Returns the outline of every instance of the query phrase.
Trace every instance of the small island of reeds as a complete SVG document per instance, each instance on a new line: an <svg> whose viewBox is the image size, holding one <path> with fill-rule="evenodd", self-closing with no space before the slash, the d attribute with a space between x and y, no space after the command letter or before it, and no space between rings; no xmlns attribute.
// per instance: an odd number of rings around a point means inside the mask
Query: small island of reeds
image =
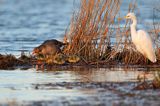
<svg viewBox="0 0 160 106"><path fill-rule="evenodd" d="M0 65L0 69L6 69L15 67L32 66L42 67L46 66L47 68L50 67L74 66L75 65L85 66L102 67L118 66L133 65L154 67L159 66L160 62L160 49L159 44L160 24L157 23L153 23L153 28L148 31L155 45L157 61L155 64L151 62L140 53L136 49L134 44L132 43L130 35L130 30L129 26L131 22L126 20L123 26L120 24L121 18L120 14L121 0L81 0L80 3L79 8L75 10L71 19L70 24L66 30L64 36L64 43L66 44L63 48L61 53L56 55L45 56L33 57L32 55L28 56L22 54L21 57L17 58L12 55L0 55L1 60ZM128 7L128 12L134 12L136 5L136 1L131 1ZM160 13L159 9L154 9L155 15ZM153 21L154 22L154 18Z"/></svg>

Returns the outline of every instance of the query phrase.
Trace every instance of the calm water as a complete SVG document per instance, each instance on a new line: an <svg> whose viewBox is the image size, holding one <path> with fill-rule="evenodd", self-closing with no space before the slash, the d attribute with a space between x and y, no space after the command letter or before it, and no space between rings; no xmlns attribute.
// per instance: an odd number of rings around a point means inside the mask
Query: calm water
<svg viewBox="0 0 160 106"><path fill-rule="evenodd" d="M157 91L140 92L131 90L137 85L134 83L138 81L138 76L146 76L146 80L152 80L155 73L153 69L148 70L148 72L141 71L147 69L135 68L125 68L127 69L121 68L103 68L91 69L77 67L77 68L70 69L63 71L46 71L48 72L41 71L37 71L33 69L25 70L19 70L11 71L13 70L3 71L3 69L0 73L0 104L4 104L8 103L11 104L15 103L29 105L27 104L33 105L40 102L55 105L65 105L64 101L68 105L79 105L77 104L86 105L104 105L102 104L110 105L122 103L126 104L139 105L136 103L140 103L143 105L149 100L149 104L158 100L153 99L159 95ZM131 92L134 94L139 96L128 97L126 93ZM143 97L149 94L152 98ZM144 100L135 99L136 97L140 97ZM100 86L104 84L106 87ZM114 82L113 85L109 83ZM129 99L132 101L125 101ZM73 85L70 87L68 86ZM126 100L123 99L126 98Z"/></svg>
<svg viewBox="0 0 160 106"><path fill-rule="evenodd" d="M102 105L106 104L111 105L125 104L140 105L156 103L159 105L159 100L155 99L159 95L159 91L138 92L134 92L134 94L138 94L141 96L133 97L124 97L117 93L120 89L123 95L128 91L130 91L136 81L138 76L144 75L146 69L126 69L121 68L107 69L82 69L77 68L73 71L69 70L44 72L39 71L35 71L35 69L23 70L18 69L16 70L0 70L0 104L4 104L6 103L13 104L17 102L20 104L26 103L26 105L30 105L28 101L46 101L52 101L50 103L56 105L61 105L68 104L73 105L77 104L92 105L94 103L98 105ZM59 40L63 40L63 35L69 23L73 10L73 0L0 0L0 53L4 54L9 53L19 56L22 49L31 52L33 48L41 43L45 40L55 38ZM138 7L136 10L136 12L140 21L140 27L146 27L145 23L152 23L153 16L152 12L154 7L159 7L159 0L138 0ZM119 86L115 91L111 91L108 89L101 88L95 89L88 89L82 87L78 88L75 86L71 88L67 88L66 86L60 86L64 82L68 83L89 82L122 82L127 83L129 80L130 84L126 84L126 86ZM42 89L37 89L35 85L38 84L47 84L49 83L56 83L60 84L54 87L56 88L47 88L42 86ZM125 1L122 6L120 15L122 16L126 15L128 5L126 0ZM154 71L151 69L149 73L147 73L147 78L150 77L147 81L153 79L153 75ZM31 105L39 105L32 102ZM146 98L150 95L150 98Z"/></svg>
<svg viewBox="0 0 160 106"><path fill-rule="evenodd" d="M69 23L70 18L72 13L73 5L73 0L1 0L0 5L0 53L6 53L18 54L20 49L28 50L30 51L36 46L43 42L44 40L54 38L61 40L66 29Z"/></svg>
<svg viewBox="0 0 160 106"><path fill-rule="evenodd" d="M0 0L0 53L4 54L5 53L13 53L11 54L20 55L19 50L25 50L32 51L33 48L43 42L44 40L54 38L61 40L63 39L63 37L65 30L69 24L71 15L72 15L73 11L74 8L73 3L74 0ZM136 13L141 24L140 27L145 27L145 23L152 23L153 15L153 8L157 6L158 8L159 4L158 6L159 3L158 0L138 0L138 8L136 8ZM128 8L128 1L132 0L128 0L126 1L124 0L124 1L121 8L120 16L123 16L127 14ZM122 23L123 25L123 20Z"/></svg>

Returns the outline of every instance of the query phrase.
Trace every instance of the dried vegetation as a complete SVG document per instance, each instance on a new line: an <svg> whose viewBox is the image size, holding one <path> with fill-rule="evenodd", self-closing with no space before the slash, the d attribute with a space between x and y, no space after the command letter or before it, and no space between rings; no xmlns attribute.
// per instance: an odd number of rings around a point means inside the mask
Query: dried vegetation
<svg viewBox="0 0 160 106"><path fill-rule="evenodd" d="M119 63L130 64L140 64L144 65L149 64L153 64L142 55L138 52L136 50L134 46L131 41L129 28L128 26L130 25L130 21L126 21L126 23L124 27L120 27L120 21L118 15L120 8L122 0L81 0L80 8L76 13L75 11L71 20L69 28L66 31L66 33L64 37L64 42L68 41L69 45L64 49L64 53L70 55L70 54L74 54L80 56L82 60L88 64L110 64L108 63L115 64ZM156 43L156 45L158 40L157 38L159 33L158 31L160 28L156 26L156 29L154 28L151 33L152 37ZM128 12L133 12L136 7L136 0L133 0L129 5ZM157 65L159 62L160 57L159 55L160 53L159 44L156 48L156 52L158 60ZM112 42L114 38L115 40L116 41ZM116 23L115 20L119 20ZM160 12L157 13L160 14Z"/></svg>
<svg viewBox="0 0 160 106"><path fill-rule="evenodd" d="M11 55L1 55L0 53L0 69L12 69L16 68L16 66L24 65L28 65L30 63L28 59L29 58L25 56L21 56L21 58L17 59L15 56Z"/></svg>
<svg viewBox="0 0 160 106"><path fill-rule="evenodd" d="M114 65L120 64L120 65L124 64L133 65L142 65L153 64L138 52L136 50L134 45L132 44L130 35L129 26L131 22L127 20L123 28L120 24L120 19L119 12L122 0L81 0L79 9L73 13L73 15L71 19L70 24L64 36L64 41L67 45L64 46L63 51L63 55L60 55L47 58L43 58L47 64L52 65L55 63L59 64L67 62L71 64L81 60L82 66L85 62L85 64ZM41 64L45 62L40 59L34 61L34 58L23 56L18 59L11 55L0 55L0 70L5 68L10 67L21 64L35 64L36 61ZM160 43L159 39L160 31L160 24L155 21L156 19L160 18L160 9L154 9L153 29L149 31L149 32L153 39L156 45L157 64L159 64L160 58ZM136 0L132 0L129 5L128 12L133 12L136 7Z"/></svg>

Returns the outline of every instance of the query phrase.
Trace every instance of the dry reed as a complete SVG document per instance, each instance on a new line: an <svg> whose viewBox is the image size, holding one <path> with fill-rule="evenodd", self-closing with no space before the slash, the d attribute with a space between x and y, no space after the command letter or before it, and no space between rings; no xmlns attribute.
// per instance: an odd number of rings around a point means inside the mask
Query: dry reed
<svg viewBox="0 0 160 106"><path fill-rule="evenodd" d="M115 23L115 19L120 9L121 4L122 0L81 0L81 2L80 7L78 12L74 12L73 16L71 20L69 28L67 29L64 38L64 42L68 41L69 43L64 49L64 53L69 55L74 54L80 56L82 60L83 60L87 63L94 64L103 63L107 63L115 61L116 62L128 64L146 64L150 63L146 58L137 51L135 47L131 41L130 33L128 25L130 25L131 21L126 21L126 23L124 27L120 27L120 23L118 20L118 28L114 28L112 27ZM132 0L129 5L128 12L133 12L135 9L137 5L136 4L136 0ZM114 37L116 40L116 42L111 42L111 37ZM158 49L156 54L160 54L160 48L158 52ZM160 56L158 55L157 56L159 60ZM159 28L155 30L158 32ZM155 34L158 36L158 33Z"/></svg>
<svg viewBox="0 0 160 106"><path fill-rule="evenodd" d="M19 62L17 58L16 60L16 57L12 55L1 55L0 53L0 61L1 59L0 64L0 69L8 69L12 68L18 64L20 63L20 60Z"/></svg>
<svg viewBox="0 0 160 106"><path fill-rule="evenodd" d="M69 45L64 49L65 54L75 54L81 56L85 60L88 62L98 61L99 59L105 55L105 51L110 48L110 37L109 35L114 32L111 30L109 30L109 26L113 24L114 24L114 19L118 12L120 7L121 1L119 0L81 0L81 6L78 12L73 14L73 15L70 26L68 30L65 35L65 41L66 39L69 41Z"/></svg>

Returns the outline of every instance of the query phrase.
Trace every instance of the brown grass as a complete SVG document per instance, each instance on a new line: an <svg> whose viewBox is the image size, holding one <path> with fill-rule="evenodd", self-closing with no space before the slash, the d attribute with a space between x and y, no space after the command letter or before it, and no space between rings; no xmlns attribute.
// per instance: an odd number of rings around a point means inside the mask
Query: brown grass
<svg viewBox="0 0 160 106"><path fill-rule="evenodd" d="M64 49L64 53L69 55L71 54L75 54L81 57L85 62L93 64L113 62L113 61L128 64L150 64L150 62L142 55L138 52L133 44L132 45L130 34L129 26L131 22L130 21L126 21L125 27L120 27L120 23L118 20L118 28L109 28L116 23L114 21L118 14L122 0L81 0L81 5L79 11L74 13L69 26L64 37L65 42L69 40L69 45ZM135 9L137 5L136 4L136 0L133 0L129 5L128 12L133 12ZM112 37L116 38L116 42L111 42L111 37ZM159 61L160 48L159 51L157 48L157 55ZM156 31L155 35L151 35L153 36L157 36L159 28ZM155 32L155 29L152 31Z"/></svg>
<svg viewBox="0 0 160 106"><path fill-rule="evenodd" d="M158 60L160 60L160 22L155 22L155 19L159 19L160 17L160 8L154 8L153 11L153 29L149 31L150 33L151 34L152 34L154 41L156 45L157 50L156 53Z"/></svg>
<svg viewBox="0 0 160 106"><path fill-rule="evenodd" d="M88 62L91 61L98 61L101 56L105 55L105 52L109 45L110 47L110 34L113 33L108 27L113 24L114 24L114 19L118 12L120 7L121 1L119 0L81 0L81 6L78 12L73 14L73 15L70 26L67 32L66 33L64 38L68 40L69 41L69 45L64 49L65 54L75 54L81 56L85 60Z"/></svg>
<svg viewBox="0 0 160 106"><path fill-rule="evenodd" d="M19 58L17 58L13 55L9 54L5 55L0 54L0 69L6 69L4 70L9 69L14 69L20 66L31 66L32 64L32 62L30 62L34 59L33 58L23 55Z"/></svg>
<svg viewBox="0 0 160 106"><path fill-rule="evenodd" d="M13 68L14 65L15 67L16 63L17 65L19 61L16 59L17 58L12 55L1 55L0 53L0 61L1 59L0 64L0 69L6 69Z"/></svg>

